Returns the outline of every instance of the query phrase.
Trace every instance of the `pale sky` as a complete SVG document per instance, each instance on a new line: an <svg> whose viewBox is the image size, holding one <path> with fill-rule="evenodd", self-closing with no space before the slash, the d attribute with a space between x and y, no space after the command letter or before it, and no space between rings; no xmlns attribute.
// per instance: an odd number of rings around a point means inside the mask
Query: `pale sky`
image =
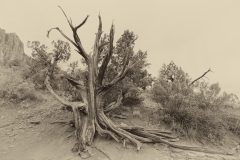
<svg viewBox="0 0 240 160"><path fill-rule="evenodd" d="M204 80L212 83L219 82L223 90L237 94L240 97L240 0L234 0L154 0L122 0L116 1L104 0L98 1L88 0L89 1L78 0L0 0L0 28L5 29L7 33L13 32L17 34L25 45L25 53L30 55L31 51L26 46L27 41L32 41L37 40L46 45L51 46L51 41L60 39L65 40L57 31L53 30L50 35L50 39L46 37L47 31L51 28L58 27L71 38L72 33L64 16L58 6L59 5L63 8L69 18L70 16L74 24L78 26L87 15L91 15L86 23L78 32L83 44L85 50L89 53L93 44L98 25L98 15L100 12L102 19L104 32L108 34L112 23L115 25L115 42L120 37L124 30L128 29L139 36L135 46L135 51L141 50L148 51L148 62L152 64L149 68L149 72L156 76L160 68L164 63L168 64L172 60L194 79L201 75L210 68L215 73L209 73ZM74 51L72 46L72 54L71 61L80 60L80 56Z"/></svg>

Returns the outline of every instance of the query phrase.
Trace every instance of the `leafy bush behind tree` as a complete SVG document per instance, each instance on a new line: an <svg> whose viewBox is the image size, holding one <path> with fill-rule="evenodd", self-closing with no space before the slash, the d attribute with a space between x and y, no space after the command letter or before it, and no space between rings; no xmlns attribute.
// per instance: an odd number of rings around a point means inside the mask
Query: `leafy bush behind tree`
<svg viewBox="0 0 240 160"><path fill-rule="evenodd" d="M103 82L105 84L109 83L118 73L121 67L125 60L124 57L129 51L133 60L141 59L128 73L126 78L120 83L115 87L112 88L106 96L104 105L107 105L112 102L116 101L119 93L121 93L123 98L123 104L128 106L141 104L144 99L139 97L142 88L144 89L151 84L153 79L146 69L149 65L147 62L147 53L140 50L134 54L134 48L135 42L138 37L132 32L126 30L116 43L114 47L113 55L110 62L107 70L104 77ZM47 72L52 66L53 59L55 54L60 51L63 51L62 62L65 62L69 60L71 50L69 44L65 42L58 40L57 42L53 42L53 51L49 52L48 47L43 44L41 44L38 41L28 42L28 47L32 49L32 54L33 60L31 64L29 69L24 72L23 77L31 79L34 84L36 89L45 89L44 81L46 77ZM87 78L84 73L84 69L79 69L77 60L69 64L69 72L64 72L56 66L51 76L51 85L55 90L59 90L61 93L61 95L70 96L71 101L80 101L81 99L80 93L72 86L68 82L65 78L62 78L62 75L71 77L76 80L82 80ZM103 50L100 59L100 61L104 59L105 53L106 55L108 49L108 45L101 49ZM110 37L105 34L102 40L105 41Z"/></svg>
<svg viewBox="0 0 240 160"><path fill-rule="evenodd" d="M237 99L236 95L232 94L227 94L226 92L220 93L221 89L218 83L210 84L200 80L194 82L183 70L172 62L168 65L163 65L159 72L159 76L153 86L152 91L152 96L153 100L154 100L162 105L164 109L164 113L159 116L161 121L162 121L166 124L171 126L173 130L175 130L182 134L185 137L202 141L207 141L216 142L223 139L224 134L228 129L225 124L229 122L233 124L232 121L238 122L238 119L231 119L231 117L225 115L224 119L222 113L221 108L225 108L229 101L236 101ZM232 127L236 129L232 124ZM239 128L237 128L239 133Z"/></svg>

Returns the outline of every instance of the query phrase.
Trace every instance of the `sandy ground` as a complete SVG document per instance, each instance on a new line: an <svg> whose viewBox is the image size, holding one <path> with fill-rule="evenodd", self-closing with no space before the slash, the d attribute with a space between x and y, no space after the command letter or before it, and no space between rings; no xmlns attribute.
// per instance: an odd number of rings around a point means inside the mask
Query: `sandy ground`
<svg viewBox="0 0 240 160"><path fill-rule="evenodd" d="M46 92L42 102L27 104L23 104L16 106L4 103L0 104L0 160L76 160L80 160L80 157L71 152L71 148L76 144L76 139L74 135L74 129L69 124L63 123L53 123L56 122L69 122L72 118L72 113L66 110L63 110L61 105L56 101ZM240 155L238 158L237 145L240 141L236 139L229 141L227 146L218 146L213 148L218 150L223 149L234 154L230 156L216 155L176 149L171 148L163 144L144 144L141 151L137 151L135 147L130 144L125 148L121 144L103 137L97 136L92 147L93 156L88 160L161 160L200 159L225 159L229 160L234 159L240 159ZM128 115L128 119L123 120L117 119L112 119L117 123L124 123L130 125L142 126L148 128L160 128L165 129L164 127L158 124L156 117L156 104L148 102L145 102L143 106L138 108L134 115L130 114ZM190 146L199 146L199 144L188 141L181 141L176 143L178 143ZM132 113L133 109L126 108L126 113ZM206 146L212 148L214 146Z"/></svg>

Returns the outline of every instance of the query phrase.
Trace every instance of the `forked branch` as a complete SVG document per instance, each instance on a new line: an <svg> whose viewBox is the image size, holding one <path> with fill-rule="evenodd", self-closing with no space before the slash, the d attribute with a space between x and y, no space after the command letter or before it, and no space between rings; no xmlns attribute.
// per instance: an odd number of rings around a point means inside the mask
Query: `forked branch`
<svg viewBox="0 0 240 160"><path fill-rule="evenodd" d="M72 30L74 39L78 47L79 52L78 53L83 56L86 61L88 61L88 57L86 52L85 51L83 47L80 39L77 33L77 30L86 23L87 20L89 16L88 14L87 16L83 21L82 23L75 27L73 26L72 21L68 19L63 9L59 6L59 7L62 11L66 18L70 27Z"/></svg>
<svg viewBox="0 0 240 160"><path fill-rule="evenodd" d="M76 48L78 48L77 44L67 36L57 27L56 28L52 28L47 32L47 36L49 39L49 36L50 32L54 29L58 30L62 35L62 36L72 43Z"/></svg>
<svg viewBox="0 0 240 160"><path fill-rule="evenodd" d="M59 7L62 11L67 20L69 25L71 28L73 32L73 35L75 42L65 35L58 27L50 29L47 34L47 37L49 37L49 33L50 33L52 29L57 29L63 36L64 37L69 41L76 47L78 51L77 51L86 61L87 63L88 61L88 56L83 47L79 37L77 33L77 29L78 29L82 26L84 25L87 20L89 16L89 15L84 19L82 23L75 27L73 26L72 21L68 19L63 9L59 6Z"/></svg>

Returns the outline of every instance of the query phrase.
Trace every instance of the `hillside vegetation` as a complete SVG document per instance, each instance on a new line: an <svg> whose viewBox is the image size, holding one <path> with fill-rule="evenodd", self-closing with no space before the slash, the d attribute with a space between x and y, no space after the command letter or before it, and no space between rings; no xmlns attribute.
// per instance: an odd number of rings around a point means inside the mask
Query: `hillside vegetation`
<svg viewBox="0 0 240 160"><path fill-rule="evenodd" d="M152 95L153 100L162 105L163 109L159 116L160 120L182 135L184 137L205 143L210 142L216 144L221 143L225 136L230 133L240 137L240 110L237 96L233 94L228 94L225 92L220 92L221 90L219 83L209 84L201 79L193 80L179 67L172 62L169 65L164 65L159 71L159 76L153 86L152 92L153 96ZM209 69L206 73L211 74Z"/></svg>

